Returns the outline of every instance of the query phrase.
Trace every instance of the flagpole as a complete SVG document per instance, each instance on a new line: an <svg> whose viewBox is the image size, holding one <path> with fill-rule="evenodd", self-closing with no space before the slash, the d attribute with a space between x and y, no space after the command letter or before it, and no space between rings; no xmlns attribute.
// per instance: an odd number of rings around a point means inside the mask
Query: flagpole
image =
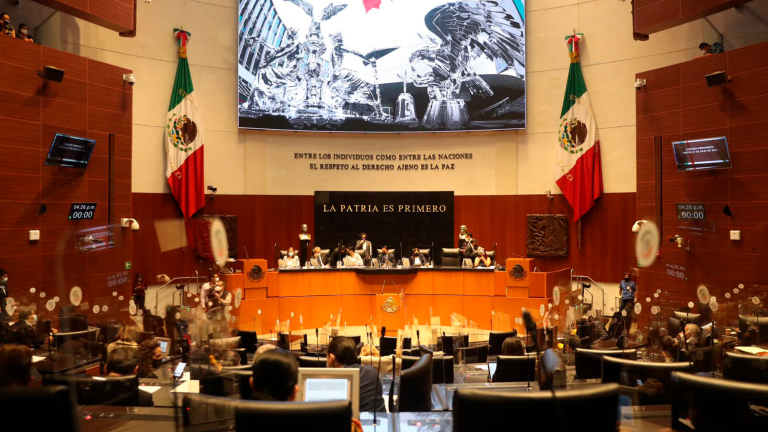
<svg viewBox="0 0 768 432"><path fill-rule="evenodd" d="M577 230L578 246L579 252L581 249L582 229L582 219L579 219L577 222Z"/></svg>

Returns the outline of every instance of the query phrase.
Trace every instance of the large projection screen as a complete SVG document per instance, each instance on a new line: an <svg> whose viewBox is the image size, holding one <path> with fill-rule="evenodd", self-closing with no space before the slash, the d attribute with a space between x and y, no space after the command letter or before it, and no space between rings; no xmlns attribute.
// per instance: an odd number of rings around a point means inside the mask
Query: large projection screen
<svg viewBox="0 0 768 432"><path fill-rule="evenodd" d="M526 112L524 0L465 1L423 0L239 0L238 72L238 108L240 128L333 132L423 132L525 129Z"/></svg>

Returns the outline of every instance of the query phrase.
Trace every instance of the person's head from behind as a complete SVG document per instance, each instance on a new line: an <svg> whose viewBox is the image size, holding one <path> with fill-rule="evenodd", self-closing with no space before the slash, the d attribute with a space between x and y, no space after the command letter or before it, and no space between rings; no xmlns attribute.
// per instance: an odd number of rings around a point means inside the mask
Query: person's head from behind
<svg viewBox="0 0 768 432"><path fill-rule="evenodd" d="M675 344L675 341L673 337L669 335L665 335L661 340L659 343L660 349L664 352L669 353L673 348Z"/></svg>
<svg viewBox="0 0 768 432"><path fill-rule="evenodd" d="M357 354L356 345L352 339L345 337L334 337L331 341L328 347L327 362L327 368L340 368L346 366L355 364L357 361Z"/></svg>
<svg viewBox="0 0 768 432"><path fill-rule="evenodd" d="M516 337L508 337L503 341L501 349L501 354L509 356L517 356L524 355L524 348L522 343L520 339Z"/></svg>
<svg viewBox="0 0 768 432"><path fill-rule="evenodd" d="M270 344L264 344L258 348L254 354L254 360L260 356L261 355L267 352L276 348L278 348L274 345Z"/></svg>
<svg viewBox="0 0 768 432"><path fill-rule="evenodd" d="M30 311L26 309L25 310L21 310L19 313L19 322L26 321L28 321L30 316Z"/></svg>
<svg viewBox="0 0 768 432"><path fill-rule="evenodd" d="M294 248L293 247L289 247L288 252L287 250L287 255L289 258L293 258L295 254Z"/></svg>
<svg viewBox="0 0 768 432"><path fill-rule="evenodd" d="M687 339L694 337L698 337L700 333L700 329L697 324L690 323L685 325L685 335L686 339Z"/></svg>
<svg viewBox="0 0 768 432"><path fill-rule="evenodd" d="M265 401L294 401L298 392L298 363L296 359L291 353L281 349L272 349L262 354L255 359L253 365L253 375L250 380L255 399Z"/></svg>
<svg viewBox="0 0 768 432"><path fill-rule="evenodd" d="M31 350L27 346L16 344L6 344L0 351L0 387L26 387L31 382L32 358Z"/></svg>
<svg viewBox="0 0 768 432"><path fill-rule="evenodd" d="M568 346L571 352L575 352L575 350L581 347L581 342L580 338L574 335L572 335L568 337Z"/></svg>
<svg viewBox="0 0 768 432"><path fill-rule="evenodd" d="M139 360L135 349L123 348L115 348L109 354L106 366L106 370L109 376L125 376L134 375L137 373Z"/></svg>

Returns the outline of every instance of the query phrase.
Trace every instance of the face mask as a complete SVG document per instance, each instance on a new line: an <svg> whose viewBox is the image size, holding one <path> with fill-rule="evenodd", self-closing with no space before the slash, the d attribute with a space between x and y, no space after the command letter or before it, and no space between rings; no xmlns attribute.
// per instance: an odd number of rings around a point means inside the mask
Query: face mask
<svg viewBox="0 0 768 432"><path fill-rule="evenodd" d="M28 321L30 325L35 325L37 323L38 319L39 318L35 315L30 317Z"/></svg>
<svg viewBox="0 0 768 432"><path fill-rule="evenodd" d="M288 255L289 257L293 257L294 255L294 253L293 252L289 252Z"/></svg>
<svg viewBox="0 0 768 432"><path fill-rule="evenodd" d="M625 277L624 279L625 281L629 281L631 279L629 277Z"/></svg>
<svg viewBox="0 0 768 432"><path fill-rule="evenodd" d="M707 51L705 50L701 50L701 54L703 55L706 55L707 53Z"/></svg>
<svg viewBox="0 0 768 432"><path fill-rule="evenodd" d="M4 284L6 284L8 280L8 278L6 277L2 277L4 278L0 279L0 283L1 282Z"/></svg>
<svg viewBox="0 0 768 432"><path fill-rule="evenodd" d="M152 367L155 369L157 369L161 367L162 365L162 360L152 360Z"/></svg>
<svg viewBox="0 0 768 432"><path fill-rule="evenodd" d="M216 276L214 279L215 282L218 282L219 280L218 276L217 278Z"/></svg>
<svg viewBox="0 0 768 432"><path fill-rule="evenodd" d="M10 20L8 19L3 19L2 23L3 22L6 25L10 24Z"/></svg>
<svg viewBox="0 0 768 432"><path fill-rule="evenodd" d="M20 29L20 33L22 36L26 36L28 34L28 30L26 29L22 29L21 31Z"/></svg>
<svg viewBox="0 0 768 432"><path fill-rule="evenodd" d="M220 286L217 286L215 289L216 292L220 292L224 289Z"/></svg>

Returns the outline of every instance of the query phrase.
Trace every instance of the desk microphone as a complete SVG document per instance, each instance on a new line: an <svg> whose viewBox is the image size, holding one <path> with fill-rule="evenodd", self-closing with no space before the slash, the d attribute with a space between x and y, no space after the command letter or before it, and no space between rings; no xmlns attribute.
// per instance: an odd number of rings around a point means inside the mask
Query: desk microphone
<svg viewBox="0 0 768 432"><path fill-rule="evenodd" d="M381 292L382 295L384 292L384 291L386 280L383 280Z"/></svg>
<svg viewBox="0 0 768 432"><path fill-rule="evenodd" d="M378 368L377 372L383 376L381 372L381 363L382 353L381 351L382 339L386 334L386 326L381 327L380 346L380 352L378 364ZM374 425L377 425L377 419L376 414L377 410L375 406L374 407ZM383 388L377 384L377 393L383 392ZM374 404L377 399L378 401L378 395L375 399Z"/></svg>
<svg viewBox="0 0 768 432"><path fill-rule="evenodd" d="M403 292L399 291L401 292L398 292L398 288L395 282L393 281L392 281L394 288L395 286L396 293L400 294Z"/></svg>
<svg viewBox="0 0 768 432"><path fill-rule="evenodd" d="M417 338L417 346L420 346L420 333L418 329L416 330Z"/></svg>
<svg viewBox="0 0 768 432"><path fill-rule="evenodd" d="M320 329L316 328L316 355L319 359L320 358L319 343L319 330Z"/></svg>
<svg viewBox="0 0 768 432"><path fill-rule="evenodd" d="M249 255L248 255L246 246L244 244L244 250L246 257L246 259L249 259Z"/></svg>

